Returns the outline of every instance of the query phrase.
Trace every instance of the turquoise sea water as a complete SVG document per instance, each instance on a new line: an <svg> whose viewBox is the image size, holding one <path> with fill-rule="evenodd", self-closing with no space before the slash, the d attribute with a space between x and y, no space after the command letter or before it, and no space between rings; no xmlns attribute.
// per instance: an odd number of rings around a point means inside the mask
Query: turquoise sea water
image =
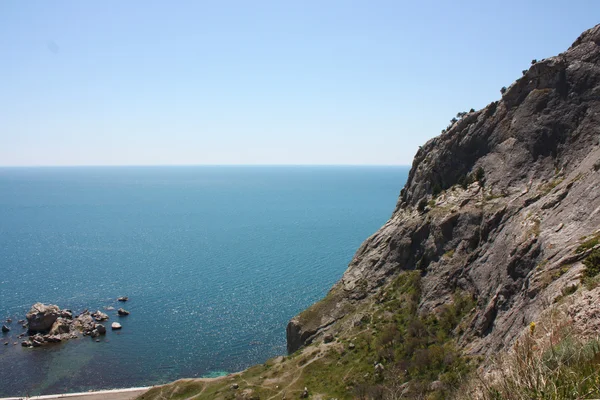
<svg viewBox="0 0 600 400"><path fill-rule="evenodd" d="M407 167L206 167L0 168L0 318L22 319L33 302L52 303L78 312L119 306L114 299L124 294L131 299L124 306L132 315L120 319L110 310L111 322L117 320L124 326L120 333L109 332L99 344L87 337L50 347L28 350L12 344L23 329L13 321L11 334L0 336L0 396L69 392L159 384L179 378L215 375L239 370L285 352L285 326L291 317L326 294L331 285L341 277L358 246L390 217L408 172Z"/></svg>

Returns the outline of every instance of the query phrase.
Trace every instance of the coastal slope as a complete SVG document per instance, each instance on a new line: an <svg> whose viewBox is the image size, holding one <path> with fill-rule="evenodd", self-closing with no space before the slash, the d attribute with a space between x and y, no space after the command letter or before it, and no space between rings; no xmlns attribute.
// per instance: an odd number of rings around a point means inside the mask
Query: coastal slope
<svg viewBox="0 0 600 400"><path fill-rule="evenodd" d="M325 399L473 398L464 387L479 368L493 367L493 355L507 353L522 335L532 338L550 320L559 320L553 310L561 310L562 326L576 325L580 334L599 331L600 321L593 305L600 302L600 246L600 25L583 33L567 51L549 59L535 60L511 86L502 89L502 98L481 110L460 113L440 135L426 143L417 152L407 182L389 221L361 245L343 276L325 298L292 319L287 326L288 354L242 372L213 381L185 380L151 390L139 398L252 399L310 398Z"/></svg>

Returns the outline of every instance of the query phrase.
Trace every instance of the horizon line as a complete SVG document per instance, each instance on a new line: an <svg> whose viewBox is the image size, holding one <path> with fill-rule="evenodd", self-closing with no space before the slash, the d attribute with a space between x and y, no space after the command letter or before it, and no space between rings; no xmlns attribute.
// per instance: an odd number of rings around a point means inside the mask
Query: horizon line
<svg viewBox="0 0 600 400"><path fill-rule="evenodd" d="M0 165L0 168L87 168L97 168L134 167L409 167L412 165L406 164L73 164L71 165Z"/></svg>

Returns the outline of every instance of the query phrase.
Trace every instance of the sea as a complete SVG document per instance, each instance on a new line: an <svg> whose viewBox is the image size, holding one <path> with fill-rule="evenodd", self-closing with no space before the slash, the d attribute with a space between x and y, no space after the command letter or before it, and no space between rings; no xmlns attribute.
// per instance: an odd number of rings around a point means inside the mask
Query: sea
<svg viewBox="0 0 600 400"><path fill-rule="evenodd" d="M35 395L157 385L185 377L213 377L240 370L286 352L285 327L290 318L324 296L343 273L360 244L390 218L408 174L408 167L348 166L173 166L169 167L54 167L0 168L0 322L12 318L9 334L0 334L0 397ZM22 348L17 335L25 331L18 322L35 302L54 304L76 312L101 310L123 325L122 331L109 331L99 342L87 337L36 349ZM128 317L118 317L110 307L121 307L131 312ZM117 303L118 296L129 296L129 302Z"/></svg>

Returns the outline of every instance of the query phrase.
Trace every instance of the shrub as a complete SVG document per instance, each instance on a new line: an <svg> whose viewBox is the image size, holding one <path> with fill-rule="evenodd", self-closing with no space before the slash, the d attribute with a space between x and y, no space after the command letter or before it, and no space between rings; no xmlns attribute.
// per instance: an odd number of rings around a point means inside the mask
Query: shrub
<svg viewBox="0 0 600 400"><path fill-rule="evenodd" d="M481 167L479 167L476 171L474 179L478 182L483 186L485 179L485 173L483 168Z"/></svg>
<svg viewBox="0 0 600 400"><path fill-rule="evenodd" d="M507 90L507 89L505 86L500 89L501 94L505 94Z"/></svg>
<svg viewBox="0 0 600 400"><path fill-rule="evenodd" d="M592 278L600 273L600 249L594 249L589 255L583 262L586 268L584 272L584 277L588 278Z"/></svg>
<svg viewBox="0 0 600 400"><path fill-rule="evenodd" d="M463 398L485 400L511 400L546 399L550 400L567 399L582 399L597 398L600 394L600 342L596 339L588 340L580 339L572 330L568 322L562 321L547 329L532 329L516 342L512 352L494 364L494 373L479 377L477 381L472 382L473 387L467 390L468 396ZM535 331L542 331L538 336Z"/></svg>
<svg viewBox="0 0 600 400"><path fill-rule="evenodd" d="M422 213L424 212L428 202L427 199L424 198L420 200L417 206L417 210Z"/></svg>
<svg viewBox="0 0 600 400"><path fill-rule="evenodd" d="M527 74L528 70L522 70L523 77L524 76Z"/></svg>
<svg viewBox="0 0 600 400"><path fill-rule="evenodd" d="M475 112L475 109L473 108L471 108L469 112L471 113Z"/></svg>
<svg viewBox="0 0 600 400"><path fill-rule="evenodd" d="M537 59L534 59L531 61L531 65L533 65L537 63Z"/></svg>
<svg viewBox="0 0 600 400"><path fill-rule="evenodd" d="M597 234L586 240L578 246L575 252L577 253L581 253L585 251L593 248L600 243L600 234Z"/></svg>

